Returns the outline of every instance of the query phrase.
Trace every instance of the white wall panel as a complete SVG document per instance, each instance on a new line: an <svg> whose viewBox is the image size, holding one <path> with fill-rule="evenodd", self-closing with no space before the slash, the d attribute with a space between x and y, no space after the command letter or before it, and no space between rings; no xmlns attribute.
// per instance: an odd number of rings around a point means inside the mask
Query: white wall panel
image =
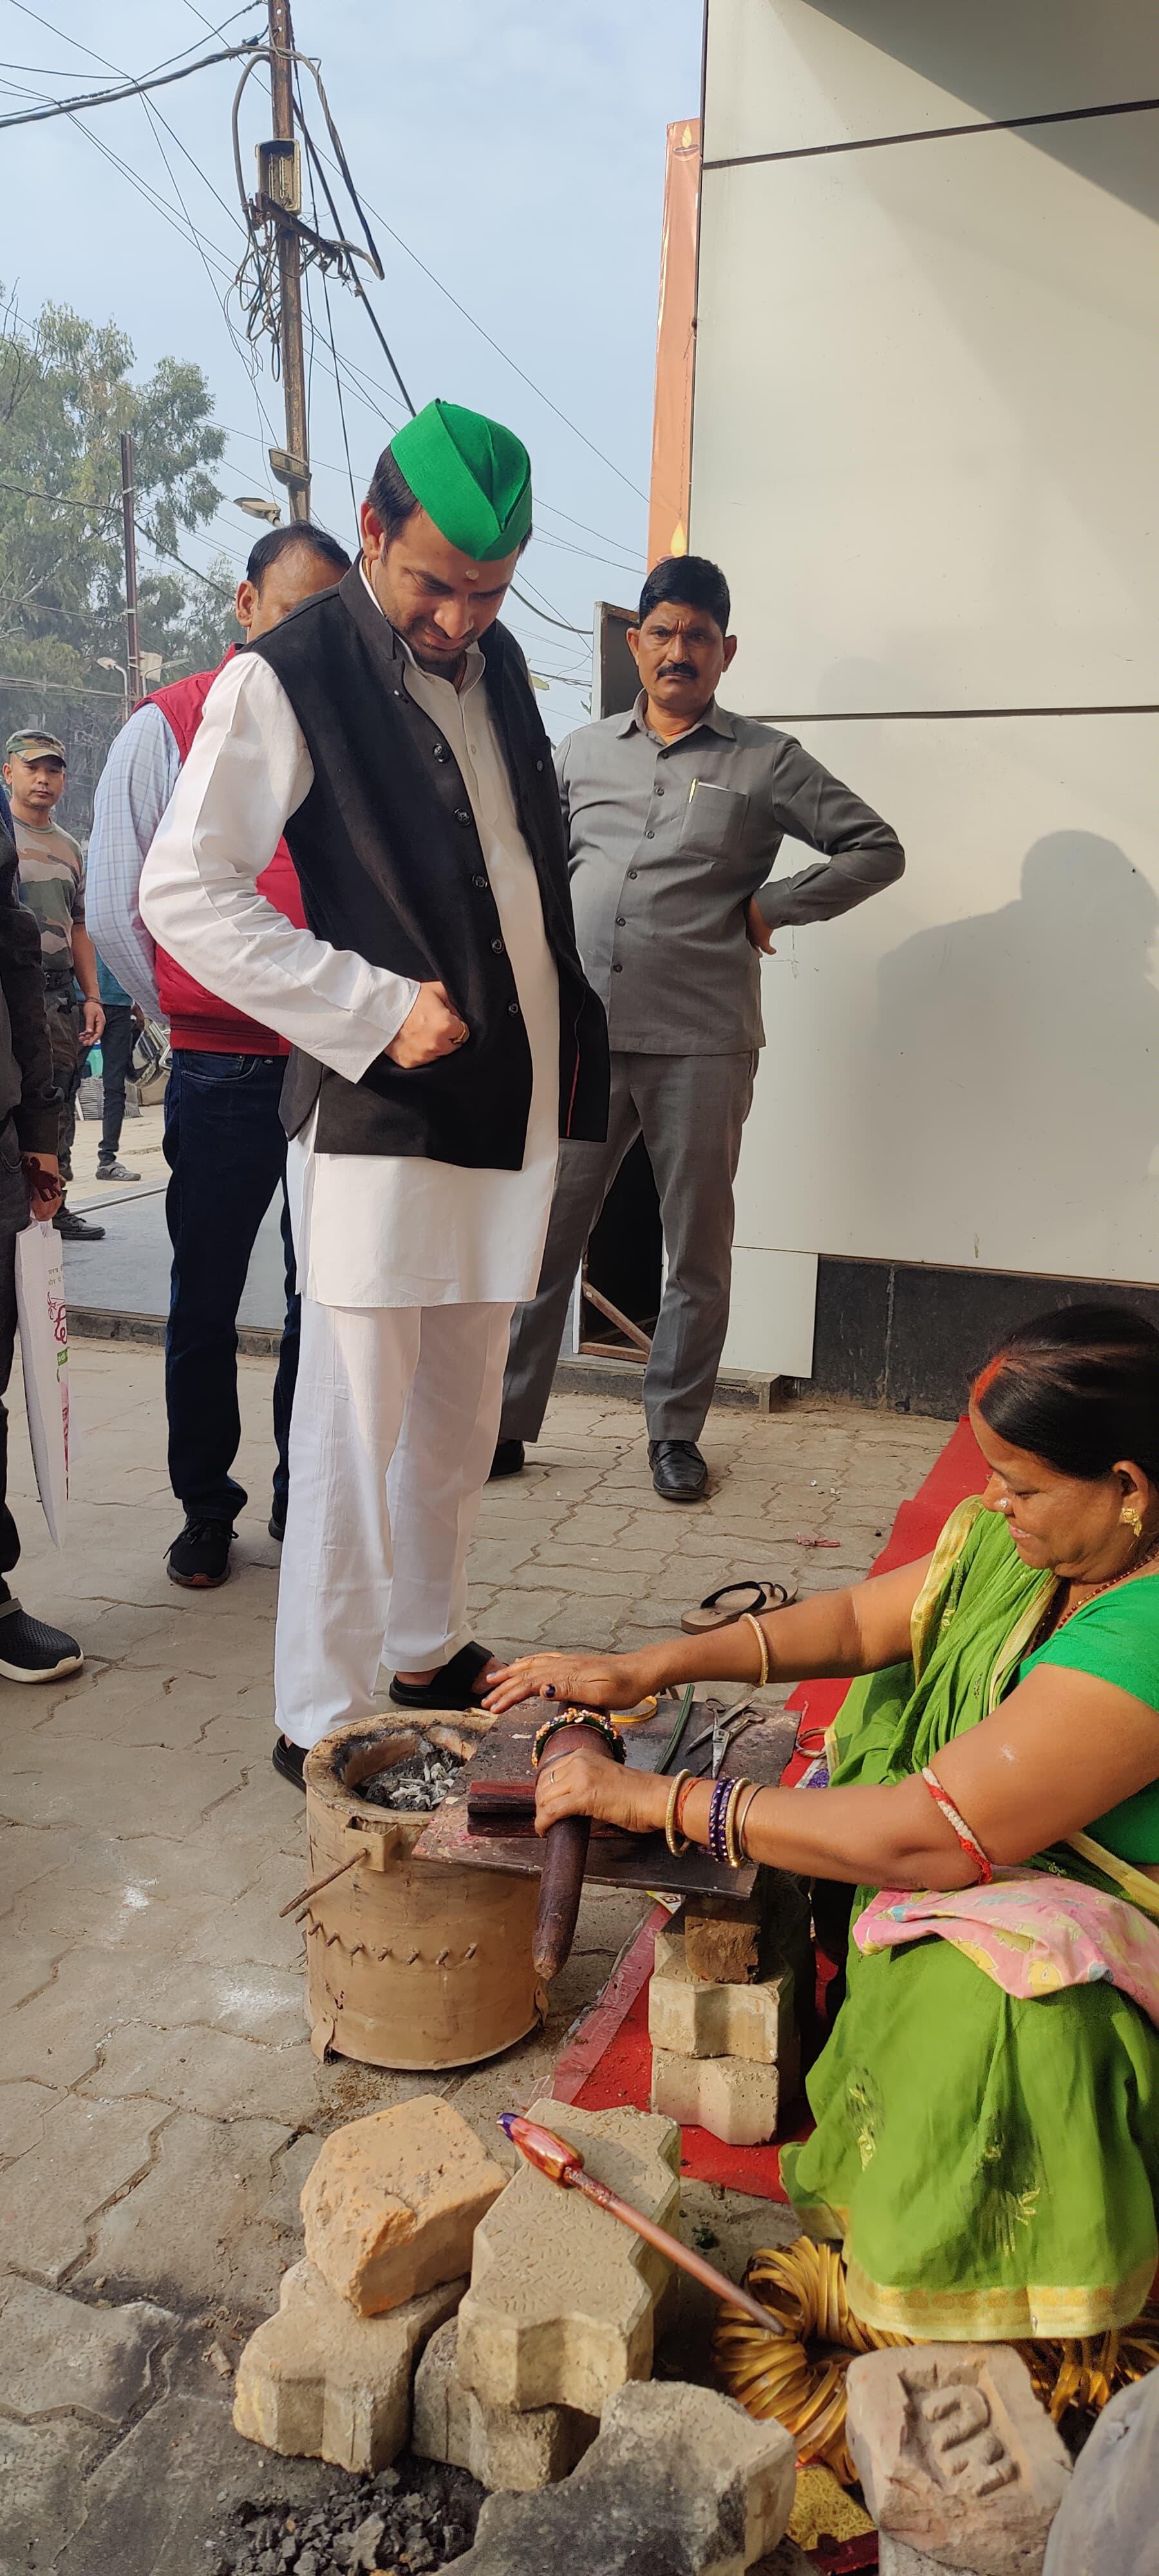
<svg viewBox="0 0 1159 2576"><path fill-rule="evenodd" d="M1133 114L1067 128L1070 163L1014 134L996 133L705 174L703 207L691 529L693 546L722 560L732 579L742 652L734 686L752 712L1106 703L1159 699L1159 514L1155 507L1155 438L1159 407L1159 115Z"/></svg>
<svg viewBox="0 0 1159 2576"><path fill-rule="evenodd" d="M705 148L707 158L826 145L871 135L1007 117L1155 94L1159 87L1159 14L1152 0L1093 7L1087 0L890 0L844 0L844 5L816 6L809 0L711 0L707 64Z"/></svg>
<svg viewBox="0 0 1159 2576"><path fill-rule="evenodd" d="M723 1367L807 1378L812 1372L817 1265L816 1256L773 1251L737 1243L734 1247L729 1327L723 1354Z"/></svg>
<svg viewBox="0 0 1159 2576"><path fill-rule="evenodd" d="M1147 1282L1159 1281L1159 1007L1155 955L1159 926L1159 717L839 724L802 728L805 744L896 823L910 860L903 882L842 920L778 936L778 956L762 968L767 1039L738 1175L737 1242L752 1247Z"/></svg>

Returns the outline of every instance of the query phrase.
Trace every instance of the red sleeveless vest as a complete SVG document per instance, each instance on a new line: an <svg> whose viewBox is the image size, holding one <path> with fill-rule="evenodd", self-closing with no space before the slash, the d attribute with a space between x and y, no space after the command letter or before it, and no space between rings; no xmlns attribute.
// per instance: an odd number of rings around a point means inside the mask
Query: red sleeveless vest
<svg viewBox="0 0 1159 2576"><path fill-rule="evenodd" d="M231 1054L289 1055L289 1046L280 1036L211 994L175 960L158 946L155 959L159 998L169 1023L172 1048ZM213 669L167 685L142 702L159 708L174 738L183 765L201 721L205 700L218 672ZM306 926L298 879L284 839L256 883L266 900L300 929ZM232 658L232 646L224 659Z"/></svg>

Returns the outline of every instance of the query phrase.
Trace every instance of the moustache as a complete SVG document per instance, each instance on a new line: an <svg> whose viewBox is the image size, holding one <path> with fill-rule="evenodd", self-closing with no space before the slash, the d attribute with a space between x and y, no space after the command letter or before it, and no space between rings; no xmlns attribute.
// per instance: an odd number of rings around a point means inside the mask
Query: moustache
<svg viewBox="0 0 1159 2576"><path fill-rule="evenodd" d="M666 663L662 665L658 674L659 679L672 676L693 681L697 675L694 667L678 661L678 663Z"/></svg>

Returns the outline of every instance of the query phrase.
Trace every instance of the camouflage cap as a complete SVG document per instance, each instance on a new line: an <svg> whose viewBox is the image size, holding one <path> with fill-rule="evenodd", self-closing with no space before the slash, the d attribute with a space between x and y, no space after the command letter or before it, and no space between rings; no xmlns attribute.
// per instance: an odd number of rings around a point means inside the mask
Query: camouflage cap
<svg viewBox="0 0 1159 2576"><path fill-rule="evenodd" d="M14 731L6 742L4 755L6 759L15 755L29 762L46 757L54 757L67 765L67 755L63 743L50 733L33 728Z"/></svg>

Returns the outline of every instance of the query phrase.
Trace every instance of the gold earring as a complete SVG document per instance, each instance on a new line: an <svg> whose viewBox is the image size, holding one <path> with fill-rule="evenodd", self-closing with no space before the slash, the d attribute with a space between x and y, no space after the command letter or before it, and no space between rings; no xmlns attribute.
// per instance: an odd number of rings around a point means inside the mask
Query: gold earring
<svg viewBox="0 0 1159 2576"><path fill-rule="evenodd" d="M1129 1526L1137 1543L1142 1540L1143 1530L1142 1517L1137 1508L1125 1503L1120 1515L1122 1524Z"/></svg>

